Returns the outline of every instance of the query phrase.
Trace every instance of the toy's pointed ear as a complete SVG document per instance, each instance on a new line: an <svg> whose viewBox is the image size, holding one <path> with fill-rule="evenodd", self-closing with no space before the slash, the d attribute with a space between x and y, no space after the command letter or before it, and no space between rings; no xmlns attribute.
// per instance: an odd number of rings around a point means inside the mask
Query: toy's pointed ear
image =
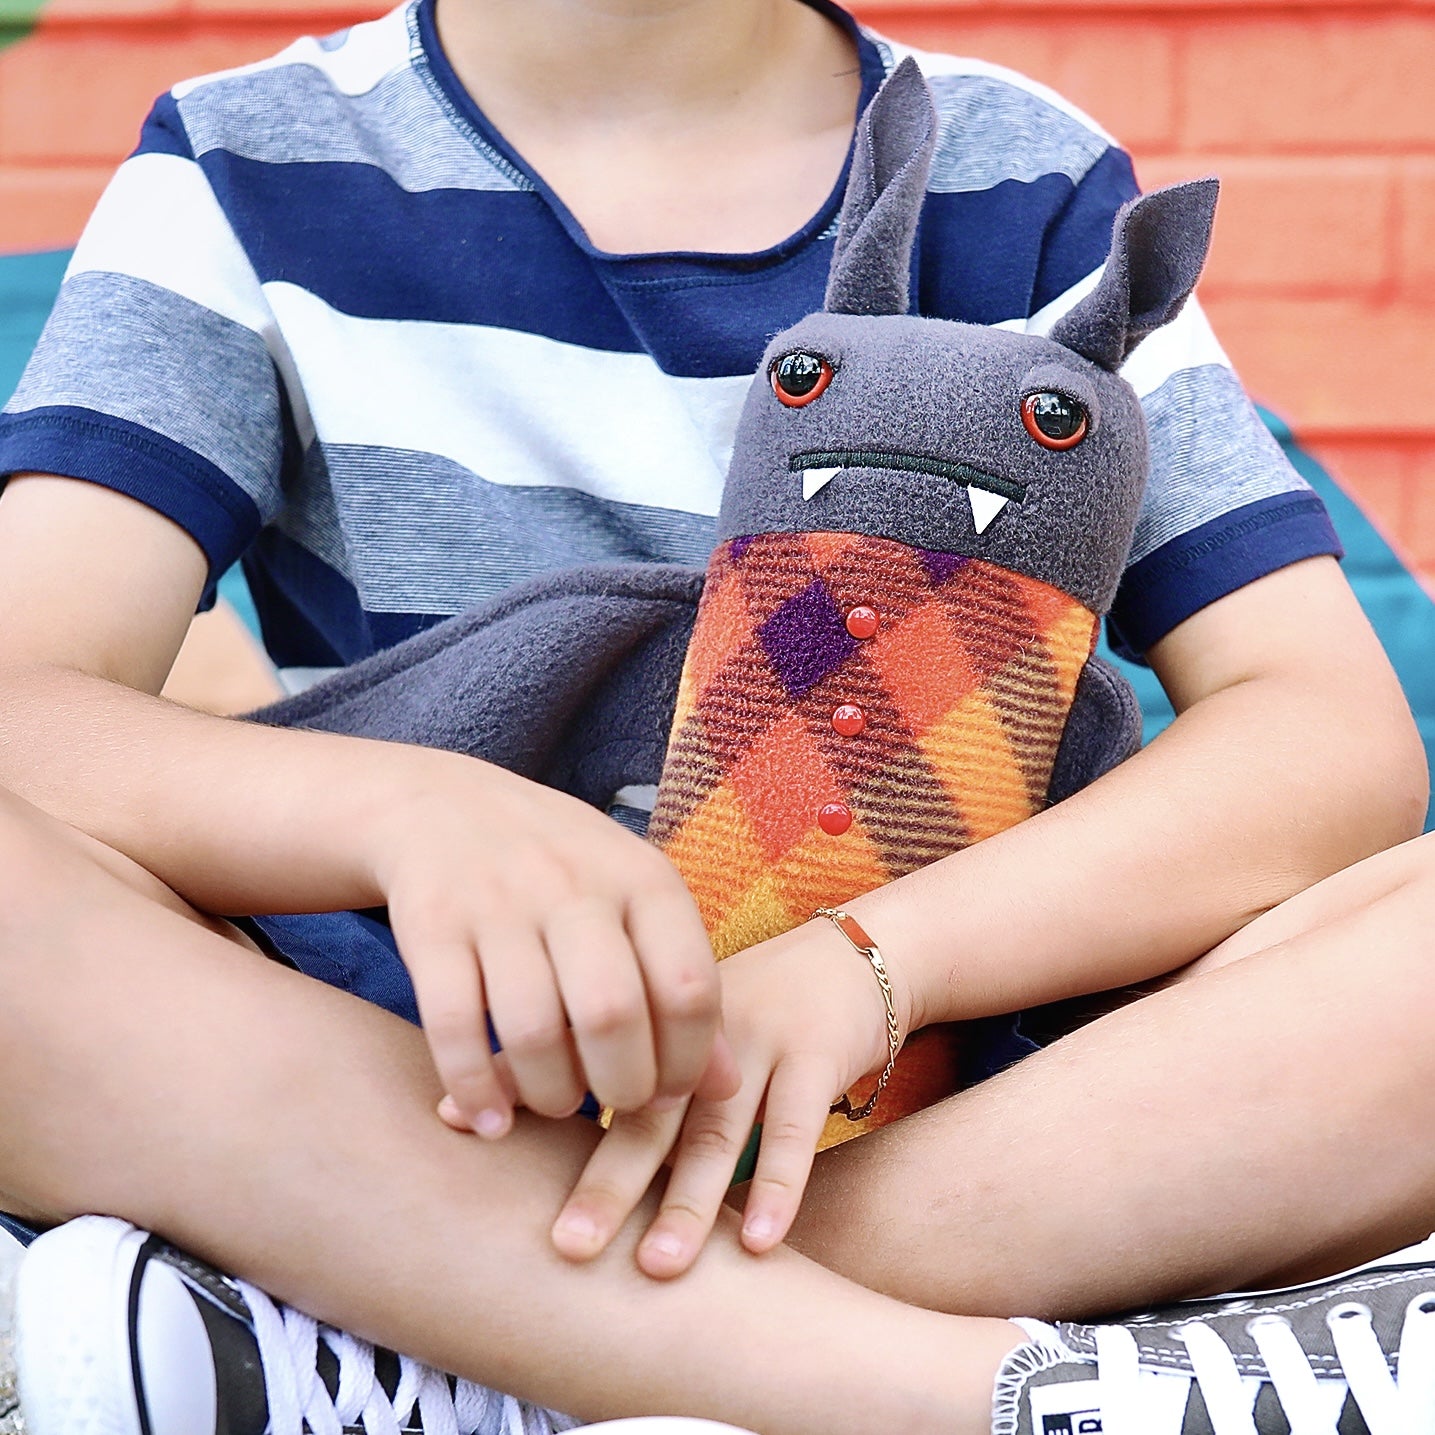
<svg viewBox="0 0 1435 1435"><path fill-rule="evenodd" d="M1139 341L1176 316L1195 286L1208 252L1219 183L1212 177L1155 190L1128 203L1117 215L1111 250L1098 285L1054 326L1050 338L1103 367L1114 372Z"/></svg>
<svg viewBox="0 0 1435 1435"><path fill-rule="evenodd" d="M929 89L915 61L908 57L894 70L870 103L858 124L852 168L842 210L824 306L830 312L865 314L902 314L909 308L910 257L936 139L936 114Z"/></svg>

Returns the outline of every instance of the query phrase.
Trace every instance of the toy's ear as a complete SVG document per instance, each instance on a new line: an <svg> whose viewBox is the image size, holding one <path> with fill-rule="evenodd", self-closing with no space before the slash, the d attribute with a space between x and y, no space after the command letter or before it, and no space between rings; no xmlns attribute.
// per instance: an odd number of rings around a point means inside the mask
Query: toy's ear
<svg viewBox="0 0 1435 1435"><path fill-rule="evenodd" d="M1115 371L1139 341L1176 316L1195 286L1207 254L1219 186L1217 179L1207 178L1162 188L1129 202L1116 218L1112 247L1098 285L1053 327L1050 338L1106 369Z"/></svg>
<svg viewBox="0 0 1435 1435"><path fill-rule="evenodd" d="M868 106L858 125L852 167L842 210L824 306L828 312L863 314L903 314L909 307L910 257L936 139L936 114L929 89L915 61L908 57L894 70Z"/></svg>

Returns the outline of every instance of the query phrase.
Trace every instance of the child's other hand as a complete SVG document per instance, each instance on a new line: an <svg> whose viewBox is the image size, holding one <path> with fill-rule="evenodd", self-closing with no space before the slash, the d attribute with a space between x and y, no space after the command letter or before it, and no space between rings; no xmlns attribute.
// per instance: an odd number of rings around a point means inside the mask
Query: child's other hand
<svg viewBox="0 0 1435 1435"><path fill-rule="evenodd" d="M554 1246L571 1259L586 1260L603 1251L638 1204L660 1167L671 1157L672 1170L659 1211L636 1251L639 1267L655 1279L676 1276L691 1267L711 1231L755 1122L762 1121L761 1142L743 1213L742 1243L757 1254L781 1243L795 1218L830 1105L842 1092L883 1066L887 1056L885 1004L871 967L825 922L813 922L720 963L725 1031L743 1079L735 1095L699 1093L683 1110L648 1108L615 1117L553 1227ZM901 1029L907 1032L910 1006L896 973L892 974Z"/></svg>
<svg viewBox="0 0 1435 1435"><path fill-rule="evenodd" d="M726 1096L736 1087L736 1075L719 1036L720 992L711 949L694 904L677 872L662 854L586 804L498 768L444 754L428 765L400 811L377 824L374 869L401 953L412 977L425 1033L446 1093L445 1117L492 1139L510 1130L515 1103L552 1118L574 1113L589 1090L604 1104L623 1112L681 1101L698 1089ZM489 1020L506 1055L501 1071L490 1050Z"/></svg>

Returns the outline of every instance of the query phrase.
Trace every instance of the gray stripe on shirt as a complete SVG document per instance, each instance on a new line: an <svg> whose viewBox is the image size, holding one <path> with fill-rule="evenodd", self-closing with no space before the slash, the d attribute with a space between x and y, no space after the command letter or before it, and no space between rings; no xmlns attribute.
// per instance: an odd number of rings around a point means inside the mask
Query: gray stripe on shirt
<svg viewBox="0 0 1435 1435"><path fill-rule="evenodd" d="M410 67L394 72L366 93L352 97L337 90L323 72L305 64L272 67L219 79L194 90L177 103L196 156L215 149L269 163L345 162L366 164L383 170L404 189L413 192L441 189L512 192L533 187L497 165L453 126L421 79Z"/></svg>
<svg viewBox="0 0 1435 1435"><path fill-rule="evenodd" d="M1310 488L1289 463L1230 369L1216 364L1177 371L1143 401L1151 443L1151 472L1129 562L1135 563L1176 537L1241 506L1284 493L1306 491Z"/></svg>
<svg viewBox="0 0 1435 1435"><path fill-rule="evenodd" d="M262 339L249 329L147 281L108 271L85 271L65 281L31 361L4 412L13 413L54 405L78 406L141 425L202 456L226 474L253 500L267 520L281 505L279 478L282 443L278 384L273 363Z"/></svg>
<svg viewBox="0 0 1435 1435"><path fill-rule="evenodd" d="M1101 135L1038 96L991 76L930 76L929 81L939 113L938 139L928 186L930 192L952 193L982 191L1008 180L1028 182L1058 172L1077 182L1110 146Z"/></svg>
<svg viewBox="0 0 1435 1435"><path fill-rule="evenodd" d="M421 452L353 445L313 445L306 460L308 468L279 521L281 530L345 576L357 588L363 607L370 612L454 613L538 574L585 563L626 560L706 564L716 540L713 517L645 505L623 503L563 487L493 484L448 459Z"/></svg>

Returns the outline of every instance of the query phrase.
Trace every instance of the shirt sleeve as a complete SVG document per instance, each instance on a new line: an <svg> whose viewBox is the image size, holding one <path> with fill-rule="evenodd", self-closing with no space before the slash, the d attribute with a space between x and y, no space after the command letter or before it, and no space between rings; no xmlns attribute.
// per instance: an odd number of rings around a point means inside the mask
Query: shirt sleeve
<svg viewBox="0 0 1435 1435"><path fill-rule="evenodd" d="M1137 345L1122 370L1143 402L1150 447L1150 473L1129 559L1108 623L1114 648L1136 658L1196 611L1255 580L1305 558L1343 553L1323 502L1289 463L1248 397L1194 298L1175 320Z"/></svg>
<svg viewBox="0 0 1435 1435"><path fill-rule="evenodd" d="M1114 650L1135 661L1185 619L1244 585L1304 558L1343 553L1323 503L1288 462L1251 402L1194 297L1171 323L1147 337L1132 351L1121 371L1140 397L1147 424L1150 453L1148 480L1127 567L1107 623ZM1048 232L1029 331L1044 334L1097 283L1117 209L1137 191L1124 155L1113 146L1091 167Z"/></svg>
<svg viewBox="0 0 1435 1435"><path fill-rule="evenodd" d="M201 544L215 578L244 550L280 506L285 424L283 390L266 338L276 332L260 283L190 148L175 102L166 95L150 113L136 151L121 167L102 196L69 265L57 302L18 387L0 417L0 481L19 471L40 471L94 482L136 498L178 523Z"/></svg>

